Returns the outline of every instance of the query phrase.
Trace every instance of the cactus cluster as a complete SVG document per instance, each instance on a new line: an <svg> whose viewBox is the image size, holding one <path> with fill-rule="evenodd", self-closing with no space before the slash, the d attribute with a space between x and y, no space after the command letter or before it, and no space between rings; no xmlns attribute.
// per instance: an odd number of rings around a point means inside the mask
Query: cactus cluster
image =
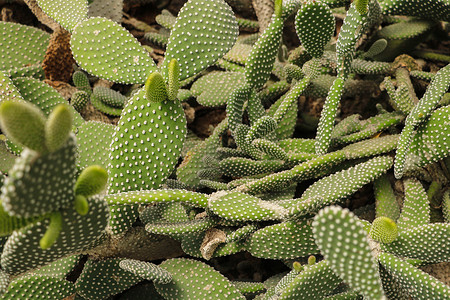
<svg viewBox="0 0 450 300"><path fill-rule="evenodd" d="M123 1L36 0L39 9L70 34L70 48L76 64L71 81L73 93L66 98L45 81L42 66L50 35L41 29L0 21L0 166L0 295L6 299L233 299L450 299L449 282L442 282L424 271L425 267L450 261L450 108L449 104L450 70L446 56L433 56L433 72L422 71L413 57L427 58L429 53L416 46L431 35L448 33L450 4L443 0L357 0L353 1L319 0L290 0L260 1L258 9L274 8L272 17L255 21L236 17L225 0L188 0L176 16L164 9L156 18L160 31L149 31L144 23L140 42L121 23ZM256 259L281 261L286 271L257 282L235 280L212 267L219 257L239 255L240 251ZM226 116L204 141L188 130L187 112L191 104L198 109L225 109ZM380 86L387 90L364 116L345 113L342 100L366 98ZM282 33L287 21L293 20L301 46L288 52ZM320 115L314 118L304 112L305 102L324 97ZM164 59L157 65L142 41L151 43L165 50ZM111 122L86 119L91 104ZM336 17L344 20L335 38ZM253 33L238 37L240 31Z"/></svg>

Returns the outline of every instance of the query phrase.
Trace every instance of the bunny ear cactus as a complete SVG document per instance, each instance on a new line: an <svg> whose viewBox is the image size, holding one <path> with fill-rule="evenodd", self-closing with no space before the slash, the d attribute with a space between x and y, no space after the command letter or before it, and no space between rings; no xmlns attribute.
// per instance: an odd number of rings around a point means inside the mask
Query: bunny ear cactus
<svg viewBox="0 0 450 300"><path fill-rule="evenodd" d="M37 3L44 12L55 21L61 25L65 29L71 33L77 25L79 23L87 18L88 8L88 0L79 0L67 2L62 0L53 1L47 0L38 0Z"/></svg>

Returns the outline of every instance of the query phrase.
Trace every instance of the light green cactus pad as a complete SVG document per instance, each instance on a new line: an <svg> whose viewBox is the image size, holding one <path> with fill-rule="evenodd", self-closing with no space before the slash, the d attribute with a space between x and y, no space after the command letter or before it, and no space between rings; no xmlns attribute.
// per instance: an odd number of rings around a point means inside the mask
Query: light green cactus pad
<svg viewBox="0 0 450 300"><path fill-rule="evenodd" d="M0 58L2 62L0 70L9 70L19 67L23 67L36 64L41 63L44 58L50 38L50 34L35 27L27 26L16 23L4 22L0 22L0 47L1 51Z"/></svg>
<svg viewBox="0 0 450 300"><path fill-rule="evenodd" d="M118 258L113 258L100 261L88 260L85 265L81 274L78 278L75 284L76 292L84 298L94 300L101 300L117 294L129 288L142 281L142 278L127 271L122 269L119 265L122 259Z"/></svg>
<svg viewBox="0 0 450 300"><path fill-rule="evenodd" d="M392 15L398 15L415 16L421 18L430 19L435 20L450 21L450 4L445 0L411 0L407 1L397 0L389 0L383 1L380 4L383 14Z"/></svg>
<svg viewBox="0 0 450 300"><path fill-rule="evenodd" d="M398 203L392 187L387 175L383 175L374 181L374 189L376 208L376 217L387 217L395 221L397 220L400 215L400 208Z"/></svg>
<svg viewBox="0 0 450 300"><path fill-rule="evenodd" d="M11 282L6 293L2 295L2 299L8 299L12 300L21 299L39 299L46 300L63 299L72 295L75 293L75 288L73 283L65 279L61 279L46 275L26 275Z"/></svg>
<svg viewBox="0 0 450 300"><path fill-rule="evenodd" d="M131 273L139 277L147 280L156 282L162 284L170 283L172 281L172 277L170 273L164 269L152 263L131 259L125 259L120 261L119 265L122 269Z"/></svg>
<svg viewBox="0 0 450 300"><path fill-rule="evenodd" d="M167 284L154 283L157 290L165 299L177 300L178 299L246 299L230 281L217 271L202 262L190 259L180 258L166 260L159 266L165 269L172 274L172 282ZM198 280L193 281L194 277Z"/></svg>
<svg viewBox="0 0 450 300"><path fill-rule="evenodd" d="M81 125L77 130L77 143L78 149L77 162L77 166L79 169L83 169L91 165L99 165L105 168L108 167L111 138L115 130L113 125L95 121L88 121Z"/></svg>
<svg viewBox="0 0 450 300"><path fill-rule="evenodd" d="M448 261L450 257L449 237L450 233L450 223L434 223L415 227L402 231L394 242L389 244L383 245L383 250L402 257L422 260L429 263L436 263L446 261Z"/></svg>
<svg viewBox="0 0 450 300"><path fill-rule="evenodd" d="M347 209L343 209L337 206L329 206L319 212L316 216L312 226L315 240L322 254L328 262L331 269L343 279L353 289L361 293L366 297L372 299L382 299L384 295L375 258L372 253L367 234L362 224L356 216Z"/></svg>
<svg viewBox="0 0 450 300"><path fill-rule="evenodd" d="M216 107L225 105L232 92L238 87L244 84L244 74L237 72L221 72L215 71L203 76L194 83L191 88L191 91L199 104L210 107Z"/></svg>
<svg viewBox="0 0 450 300"><path fill-rule="evenodd" d="M42 215L46 213L70 206L74 199L73 188L75 181L76 167L75 169L76 150L75 137L72 135L63 147L56 151L42 156L33 151L27 149L22 152L22 156L16 160L14 167L9 172L9 176L6 180L2 189L1 200L4 208L10 215L25 218Z"/></svg>
<svg viewBox="0 0 450 300"><path fill-rule="evenodd" d="M402 211L398 220L396 221L400 231L404 230L408 230L414 227L424 225L430 223L430 210L428 198L426 192L421 183L416 179L412 178L403 179L405 193L405 197L403 203Z"/></svg>
<svg viewBox="0 0 450 300"><path fill-rule="evenodd" d="M220 191L211 195L208 201L208 208L217 215L227 220L240 221L253 221L276 220L282 219L287 214L288 210L281 206L273 202L261 200L260 198L242 193L233 191Z"/></svg>
<svg viewBox="0 0 450 300"><path fill-rule="evenodd" d="M381 253L378 258L379 261L389 274L391 274L402 288L407 291L415 299L421 300L436 299L450 299L450 288L446 285L428 274L416 268L412 265L393 255L388 253Z"/></svg>
<svg viewBox="0 0 450 300"><path fill-rule="evenodd" d="M211 65L224 56L232 47L237 39L238 31L238 25L230 6L224 0L189 0L182 8L179 13L169 39L165 55L164 62L161 69L163 77L167 80L167 66L172 59L176 59L180 66L180 81L192 76ZM190 38L185 37L187 32L189 32Z"/></svg>
<svg viewBox="0 0 450 300"><path fill-rule="evenodd" d="M58 238L52 246L46 250L41 249L39 243L49 223L48 219L33 224L13 233L8 239L5 245L1 258L1 263L2 269L11 274L19 274L29 270L43 266L67 255L75 252L85 250L97 240L103 234L109 219L109 209L106 203L103 199L97 196L88 197L89 209L87 215L81 216L72 208L61 211L62 218L63 222L61 231Z"/></svg>
<svg viewBox="0 0 450 300"><path fill-rule="evenodd" d="M86 20L79 24L72 34L71 41L71 48L75 59L80 66L82 68L89 73L98 77L119 83L128 84L140 84L144 83L150 73L156 70L156 66L148 53L132 35L124 28L118 24L108 19L100 17L95 17Z"/></svg>
<svg viewBox="0 0 450 300"><path fill-rule="evenodd" d="M179 158L186 133L186 124L184 112L179 102L167 101L156 103L149 102L145 96L145 90L141 89L127 102L113 136L111 145L110 162L108 169L110 177L109 186L109 194L134 190L158 188L171 173ZM135 148L139 145L140 149Z"/></svg>
<svg viewBox="0 0 450 300"><path fill-rule="evenodd" d="M306 221L300 223L292 221L287 221L285 222L265 227L255 232L250 238L247 244L246 248L253 256L268 259L291 259L319 253L319 251L314 241L311 227Z"/></svg>
<svg viewBox="0 0 450 300"><path fill-rule="evenodd" d="M57 91L47 84L43 82L33 78L20 77L18 78L14 78L13 82L22 96L25 100L34 104L40 108L47 117L58 104L67 104L67 102ZM84 119L81 116L73 107L69 107L70 112L71 111L72 115L73 125L77 127L84 123Z"/></svg>
<svg viewBox="0 0 450 300"><path fill-rule="evenodd" d="M319 58L322 56L324 50L324 46L328 43L335 29L335 19L329 7L325 3L318 1L309 1L302 5L297 14L295 20L295 24L297 35L299 36L301 43L312 57Z"/></svg>
<svg viewBox="0 0 450 300"><path fill-rule="evenodd" d="M50 17L68 31L73 32L74 28L81 22L87 18L88 6L88 0L76 0L68 2L61 0L37 0L37 3L44 13Z"/></svg>
<svg viewBox="0 0 450 300"><path fill-rule="evenodd" d="M339 284L341 280L338 276L334 274L330 267L328 262L325 260L311 266L307 266L305 270L302 271L280 291L278 299L282 300L293 299L291 300L300 299L307 299L311 300L316 299L321 299L332 292Z"/></svg>

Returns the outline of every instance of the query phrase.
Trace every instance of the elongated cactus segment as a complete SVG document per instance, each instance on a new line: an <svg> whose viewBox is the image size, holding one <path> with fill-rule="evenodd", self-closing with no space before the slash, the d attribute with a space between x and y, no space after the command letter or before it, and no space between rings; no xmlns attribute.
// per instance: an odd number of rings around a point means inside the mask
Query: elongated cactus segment
<svg viewBox="0 0 450 300"><path fill-rule="evenodd" d="M416 299L424 300L429 299L445 299L450 297L450 288L446 285L422 271L416 268L412 265L393 255L388 253L381 253L378 258L379 261L389 274L393 275L400 286L405 290L413 294Z"/></svg>
<svg viewBox="0 0 450 300"><path fill-rule="evenodd" d="M370 299L383 299L384 295L375 258L372 254L366 232L356 216L348 210L335 206L329 206L320 211L314 219L313 226L314 238L322 254L328 262L332 270L354 289Z"/></svg>
<svg viewBox="0 0 450 300"><path fill-rule="evenodd" d="M376 217L387 217L395 221L397 220L400 215L400 209L395 196L394 192L387 175L383 175L374 181L374 188L376 204Z"/></svg>
<svg viewBox="0 0 450 300"><path fill-rule="evenodd" d="M429 224L430 220L430 210L428 198L424 189L421 183L416 179L408 178L403 181L404 184L405 196L403 203L402 211L399 218L397 222L400 230L408 230L412 227Z"/></svg>
<svg viewBox="0 0 450 300"><path fill-rule="evenodd" d="M222 0L189 0L182 8L179 13L170 36L165 55L164 63L161 68L162 75L167 81L168 77L168 65L172 59L176 59L180 66L180 81L192 76L204 69L213 64L227 52L231 49L237 38L238 32L238 26L233 13L229 5ZM188 40L185 35L186 31L197 38ZM200 56L197 53L208 53L208 55ZM199 23L203 24L200 26L196 25Z"/></svg>
<svg viewBox="0 0 450 300"><path fill-rule="evenodd" d="M149 76L145 83L145 98L152 103L157 103L162 102L168 100L168 97L166 85L164 81L164 79L161 74L157 72L152 72Z"/></svg>
<svg viewBox="0 0 450 300"><path fill-rule="evenodd" d="M186 297L192 297L192 299L246 299L229 280L211 267L199 261L182 258L176 258L164 261L160 266L168 271L172 276L172 282L164 284L154 282L157 290L164 298L171 299L180 299ZM195 282L191 281L192 277L200 279Z"/></svg>
<svg viewBox="0 0 450 300"><path fill-rule="evenodd" d="M107 183L108 175L106 170L102 167L97 165L93 165L88 167L83 170L76 181L74 189L75 195L82 195L88 197L97 194L101 192L105 189Z"/></svg>
<svg viewBox="0 0 450 300"><path fill-rule="evenodd" d="M124 28L116 23L108 19L100 17L94 17L86 20L78 24L72 34L71 41L71 48L75 59L80 66L92 75L115 82L127 84L140 83L144 83L150 73L156 70L155 64L146 51L132 35ZM105 51L109 54L101 57L97 54Z"/></svg>
<svg viewBox="0 0 450 300"><path fill-rule="evenodd" d="M69 109L69 105L59 104L54 109L50 114L47 121L45 125L45 143L47 148L51 153L62 147L67 140L72 129L72 115Z"/></svg>
<svg viewBox="0 0 450 300"><path fill-rule="evenodd" d="M61 213L59 212L53 212L50 217L50 222L46 231L44 235L40 240L39 244L40 244L41 249L46 250L52 246L58 238L62 229L62 222L63 222Z"/></svg>
<svg viewBox="0 0 450 300"><path fill-rule="evenodd" d="M403 0L388 0L380 3L381 9L383 14L392 15L398 15L415 16L420 18L436 20L440 20L450 22L450 4L444 0L431 1L425 0L413 0L406 2L401 1Z"/></svg>
<svg viewBox="0 0 450 300"><path fill-rule="evenodd" d="M104 103L104 104L112 107L113 108L117 108L121 109L124 107L127 97L116 91L106 87L98 86L93 89L91 98L93 96L97 99ZM117 110L120 111L122 110Z"/></svg>

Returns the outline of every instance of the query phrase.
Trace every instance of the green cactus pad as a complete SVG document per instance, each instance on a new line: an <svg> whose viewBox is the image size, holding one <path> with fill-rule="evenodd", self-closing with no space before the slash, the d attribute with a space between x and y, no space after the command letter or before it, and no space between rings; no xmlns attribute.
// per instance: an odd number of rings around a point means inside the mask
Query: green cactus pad
<svg viewBox="0 0 450 300"><path fill-rule="evenodd" d="M50 34L35 27L26 26L16 23L4 22L0 22L0 47L1 51L0 58L2 62L0 70L9 70L18 67L23 67L33 65L43 61L50 38Z"/></svg>
<svg viewBox="0 0 450 300"><path fill-rule="evenodd" d="M127 271L118 266L123 259L115 258L113 259L109 259L98 261L88 260L85 265L81 274L78 278L75 284L76 292L84 298L94 300L101 300L117 294L133 286L143 280L142 278Z"/></svg>
<svg viewBox="0 0 450 300"><path fill-rule="evenodd" d="M230 191L220 191L211 195L208 201L208 208L223 219L237 221L253 221L276 220L282 219L288 211L285 208L269 201L264 201L257 197L238 192Z"/></svg>
<svg viewBox="0 0 450 300"><path fill-rule="evenodd" d="M13 166L17 157L8 150L6 144L2 141L0 141L0 173L7 174L9 171ZM2 178L0 182L3 182L3 174L0 178Z"/></svg>
<svg viewBox="0 0 450 300"><path fill-rule="evenodd" d="M72 75L72 80L75 86L78 90L83 91L89 94L89 96L92 92L92 91L89 79L85 72L78 70L79 71L75 71Z"/></svg>
<svg viewBox="0 0 450 300"><path fill-rule="evenodd" d="M400 215L400 209L395 196L394 192L387 176L383 175L374 181L374 188L376 204L376 217L384 216L396 221Z"/></svg>
<svg viewBox="0 0 450 300"><path fill-rule="evenodd" d="M86 215L81 216L72 208L61 211L63 222L62 229L58 238L52 246L46 250L42 250L38 244L49 223L48 219L33 224L13 233L8 239L5 245L1 258L1 263L2 269L11 274L19 274L34 268L40 267L72 253L85 250L103 234L109 219L109 209L106 203L100 197L93 196L88 199L89 203L89 211Z"/></svg>
<svg viewBox="0 0 450 300"><path fill-rule="evenodd" d="M81 255L72 255L57 260L49 264L44 266L33 272L35 274L50 276L57 278L63 279L71 272L72 272L79 262L81 258Z"/></svg>
<svg viewBox="0 0 450 300"><path fill-rule="evenodd" d="M174 223L170 223L166 222L162 223L157 222L147 223L145 227L146 231L153 234L167 235L175 238L179 238L185 235L194 233L199 232L203 232L217 224L217 219L207 217L207 218L196 219L187 221Z"/></svg>
<svg viewBox="0 0 450 300"><path fill-rule="evenodd" d="M29 103L8 101L2 103L0 107L0 127L10 140L21 145L29 148L40 153L46 152L47 148L45 144L45 125L46 119L43 113L34 105L30 105Z"/></svg>
<svg viewBox="0 0 450 300"><path fill-rule="evenodd" d="M82 195L88 197L97 194L101 192L105 189L107 182L108 177L107 172L103 167L97 165L93 165L84 169L79 176L75 184L74 191L75 195Z"/></svg>
<svg viewBox="0 0 450 300"><path fill-rule="evenodd" d="M283 28L283 19L274 15L270 23L253 47L246 62L245 77L249 85L255 89L261 88L266 82L268 80L273 68L276 56L279 46Z"/></svg>
<svg viewBox="0 0 450 300"><path fill-rule="evenodd" d="M279 170L284 166L284 162L279 160L263 160L257 161L245 158L232 157L223 160L220 162L219 167L224 175L233 177L237 177L248 176L273 172Z"/></svg>
<svg viewBox="0 0 450 300"><path fill-rule="evenodd" d="M398 228L395 222L391 219L387 217L377 217L373 222L369 234L372 239L381 243L387 244L393 242L397 238L398 234Z"/></svg>
<svg viewBox="0 0 450 300"><path fill-rule="evenodd" d="M111 145L110 162L108 169L110 178L109 185L109 194L134 190L158 188L172 171L179 158L186 133L186 126L185 115L180 103L171 101L166 101L159 103L150 103L145 97L145 89L141 89L127 102L113 136L113 141ZM137 144L144 150L136 152Z"/></svg>
<svg viewBox="0 0 450 300"><path fill-rule="evenodd" d="M211 267L199 261L182 258L165 260L160 266L172 274L172 282L167 284L154 283L157 290L165 299L177 300L175 299L246 299L229 280ZM193 278L199 279L193 282Z"/></svg>
<svg viewBox="0 0 450 300"><path fill-rule="evenodd" d="M404 198L403 204L402 211L398 220L397 219L397 224L400 230L407 230L412 227L429 224L430 220L430 210L428 198L426 194L425 190L420 182L417 179L409 178L404 180L405 200Z"/></svg>
<svg viewBox="0 0 450 300"><path fill-rule="evenodd" d="M302 195L299 202L290 209L290 215L303 215L315 212L327 205L334 203L347 196L352 194L366 184L372 181L390 169L392 165L392 158L387 156L381 156L370 159L366 162L362 163L343 171L334 174L319 180L310 186Z"/></svg>
<svg viewBox="0 0 450 300"><path fill-rule="evenodd" d="M119 92L116 91L106 87L98 86L93 89L93 95L95 95L97 99L98 99L107 105L116 108L123 108L125 104L125 102L127 98Z"/></svg>
<svg viewBox="0 0 450 300"><path fill-rule="evenodd" d="M72 115L67 104L58 104L53 110L50 114L47 121L45 125L45 143L49 151L53 152L59 149L67 140L72 129Z"/></svg>
<svg viewBox="0 0 450 300"><path fill-rule="evenodd" d="M89 94L84 91L79 90L72 94L71 100L71 104L76 111L79 112L83 111L90 99Z"/></svg>
<svg viewBox="0 0 450 300"><path fill-rule="evenodd" d="M106 169L109 162L109 157L111 138L115 130L113 125L94 121L86 122L78 128L77 137L78 150L77 163L78 168L82 170L91 165L99 165Z"/></svg>
<svg viewBox="0 0 450 300"><path fill-rule="evenodd" d="M321 299L333 291L338 286L341 281L339 277L334 274L330 267L328 262L324 260L318 263L308 267L297 275L285 288L281 290L280 294L278 299L282 300L293 299L291 300L300 299Z"/></svg>
<svg viewBox="0 0 450 300"><path fill-rule="evenodd" d="M163 9L160 14L155 17L155 21L160 25L170 30L172 30L176 21L176 17L169 11L165 9Z"/></svg>
<svg viewBox="0 0 450 300"><path fill-rule="evenodd" d="M405 290L415 299L421 300L436 299L450 299L450 288L443 283L424 272L416 268L412 265L388 253L381 253L378 258L378 259L382 266L386 269L388 273L392 275L401 287Z"/></svg>
<svg viewBox="0 0 450 300"><path fill-rule="evenodd" d="M32 218L23 218L11 216L3 209L3 206L0 206L0 236L9 236L15 230L17 230L37 221L41 218L38 217Z"/></svg>
<svg viewBox="0 0 450 300"><path fill-rule="evenodd" d="M303 222L299 223L291 221L285 222L265 227L255 232L250 238L247 244L246 248L253 256L268 259L291 259L316 254L319 252L314 240L311 227L307 222Z"/></svg>
<svg viewBox="0 0 450 300"><path fill-rule="evenodd" d="M429 263L436 263L446 261L448 261L450 256L449 238L450 226L448 223L434 223L414 227L407 230L402 231L394 242L383 246L383 250L387 251L398 256L422 260Z"/></svg>
<svg viewBox="0 0 450 300"><path fill-rule="evenodd" d="M318 1L310 1L302 5L295 18L295 24L296 30L302 44L306 50L312 57L319 58L323 55L324 47L329 41L335 29L335 19L329 7L325 3Z"/></svg>
<svg viewBox="0 0 450 300"><path fill-rule="evenodd" d="M15 86L13 82L9 77L6 72L4 72L0 70L0 104L4 101L15 101L19 102L24 101L24 100L17 88Z"/></svg>
<svg viewBox="0 0 450 300"><path fill-rule="evenodd" d="M237 43L231 48L229 52L227 52L223 58L223 59L236 64L245 65L245 63L251 51L252 47L252 45L245 44L241 43L238 39L238 43Z"/></svg>
<svg viewBox="0 0 450 300"><path fill-rule="evenodd" d="M26 275L15 280L10 284L6 293L2 295L2 299L8 299L12 300L21 299L46 299L50 300L59 299L64 299L74 294L75 292L75 288L73 283L64 279L61 279L46 275Z"/></svg>
<svg viewBox="0 0 450 300"><path fill-rule="evenodd" d="M67 102L57 91L47 84L43 82L33 78L20 77L13 79L14 84L20 92L20 93L25 100L34 104L39 107L46 116L49 116L55 107L59 104L67 104ZM77 127L84 123L84 120L78 112L72 107L69 108L72 114L73 125Z"/></svg>
<svg viewBox="0 0 450 300"><path fill-rule="evenodd" d="M383 292L376 262L371 250L365 229L357 217L347 209L343 209L337 206L329 206L320 211L316 216L313 223L314 238L322 254L328 262L331 269L343 279L353 289L361 293L366 297L372 299L382 299L384 294Z"/></svg>
<svg viewBox="0 0 450 300"><path fill-rule="evenodd" d="M397 15L416 16L422 18L435 20L450 21L450 4L445 0L412 0L405 2L401 0L389 0L385 1L382 1L380 5L382 10L382 14L393 15Z"/></svg>
<svg viewBox="0 0 450 300"><path fill-rule="evenodd" d="M199 104L210 107L216 107L225 105L230 96L233 91L244 83L244 76L242 73L234 72L221 72L215 71L203 76L194 83L191 88L191 91Z"/></svg>
<svg viewBox="0 0 450 300"><path fill-rule="evenodd" d="M62 208L68 207L74 199L73 188L76 170L75 166L76 148L75 139L73 134L62 148L54 152L41 156L27 149L22 152L22 156L17 160L12 170L11 169L2 189L1 201L5 210L12 216L23 217L39 216Z"/></svg>
<svg viewBox="0 0 450 300"><path fill-rule="evenodd" d="M61 0L37 0L37 3L44 13L50 17L68 31L73 32L74 28L81 22L87 18L88 8L88 0L78 0L69 2Z"/></svg>
<svg viewBox="0 0 450 300"><path fill-rule="evenodd" d="M160 190L135 191L113 194L105 196L105 201L112 205L123 204L134 204L138 203L143 204L147 203L170 202L182 202L190 204L197 207L207 207L207 196L203 194L199 193L182 190L166 190L162 189Z"/></svg>
<svg viewBox="0 0 450 300"><path fill-rule="evenodd" d="M164 78L167 79L167 68L169 63L172 59L176 59L180 65L180 81L192 76L211 65L221 58L229 51L237 39L238 31L238 25L230 6L222 0L189 0L182 8L179 13L169 39L163 65L161 69ZM186 32L189 32L191 39L186 38Z"/></svg>
<svg viewBox="0 0 450 300"><path fill-rule="evenodd" d="M425 123L419 126L412 140L410 147L410 152L406 155L405 171L410 171L437 161L448 156L450 152L450 143L448 143L448 138L450 135L450 126L448 126L448 117L450 114L450 106L445 106L434 111Z"/></svg>
<svg viewBox="0 0 450 300"><path fill-rule="evenodd" d="M155 64L146 51L132 35L120 25L108 19L99 17L94 17L81 22L76 28L72 34L71 41L71 48L75 59L82 68L91 74L104 79L119 83L129 84L138 83L144 83L150 73L156 70Z"/></svg>
<svg viewBox="0 0 450 300"><path fill-rule="evenodd" d="M152 263L131 259L126 259L121 261L120 261L119 265L122 269L132 273L137 276L144 279L158 283L163 284L169 283L173 280L171 274L164 269Z"/></svg>

